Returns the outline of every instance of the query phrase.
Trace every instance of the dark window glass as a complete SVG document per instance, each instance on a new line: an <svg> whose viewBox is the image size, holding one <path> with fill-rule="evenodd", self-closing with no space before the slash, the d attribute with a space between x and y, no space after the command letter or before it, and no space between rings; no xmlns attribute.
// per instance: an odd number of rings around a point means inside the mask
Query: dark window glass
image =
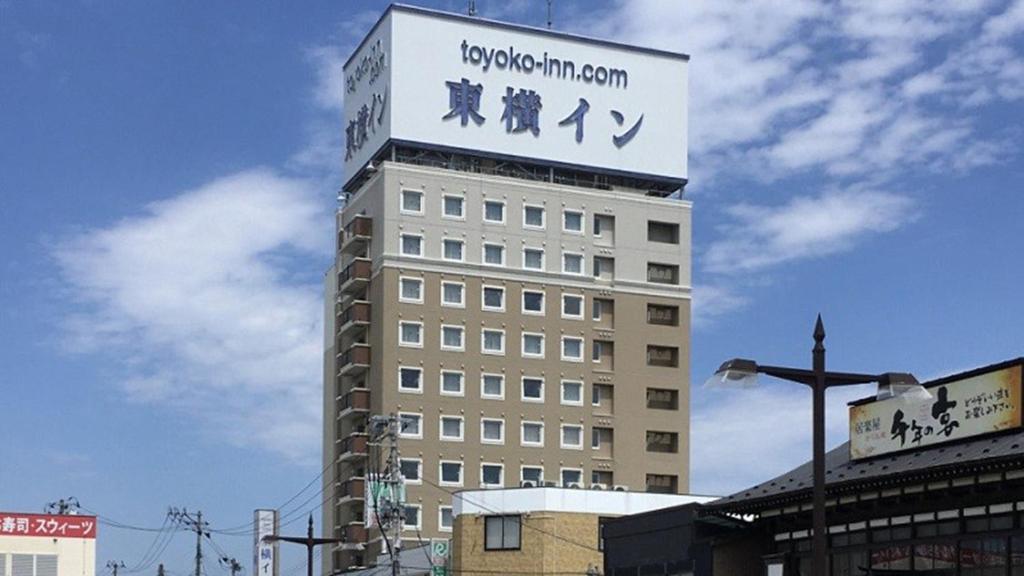
<svg viewBox="0 0 1024 576"><path fill-rule="evenodd" d="M519 550L521 545L520 539L521 517L517 515L513 516L491 516L485 518L485 550Z"/></svg>

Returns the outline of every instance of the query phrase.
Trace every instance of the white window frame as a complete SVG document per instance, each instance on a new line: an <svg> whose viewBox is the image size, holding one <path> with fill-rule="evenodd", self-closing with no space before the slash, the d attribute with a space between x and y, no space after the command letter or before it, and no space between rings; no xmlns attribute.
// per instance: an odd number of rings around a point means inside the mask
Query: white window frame
<svg viewBox="0 0 1024 576"><path fill-rule="evenodd" d="M425 257L424 250L424 235L422 234L402 232L400 235L400 243L399 250L401 255L409 257L420 258ZM405 252L405 244L404 239L407 237L419 239L419 247L420 249L418 254L412 254Z"/></svg>
<svg viewBox="0 0 1024 576"><path fill-rule="evenodd" d="M441 414L439 417L439 440L446 442L464 442L465 438L465 417L460 415ZM444 435L444 421L447 419L457 419L460 423L459 429L460 433L458 437L450 437Z"/></svg>
<svg viewBox="0 0 1024 576"><path fill-rule="evenodd" d="M481 462L480 467L479 484L481 488L499 488L504 487L505 475L504 477L505 467L503 463L487 462ZM484 466L496 466L500 469L499 482L495 484L484 483Z"/></svg>
<svg viewBox="0 0 1024 576"><path fill-rule="evenodd" d="M523 331L521 335L521 355L523 358L538 359L542 359L545 357L546 339L544 333L532 332L527 332ZM536 336L540 338L540 347L541 349L540 353L527 353L525 344L527 336Z"/></svg>
<svg viewBox="0 0 1024 576"><path fill-rule="evenodd" d="M486 241L482 243L481 258L481 263L483 266L498 267L505 267L507 263L507 248L505 244L500 242ZM497 247L501 249L501 263L495 263L487 262L486 257L487 247Z"/></svg>
<svg viewBox="0 0 1024 576"><path fill-rule="evenodd" d="M402 188L399 195L400 201L400 214L423 216L425 212L425 193L421 190L417 190L409 188ZM419 196L419 210L411 210L406 208L405 203L406 193L415 194Z"/></svg>
<svg viewBox="0 0 1024 576"><path fill-rule="evenodd" d="M418 348L422 349L424 346L424 333L423 322L417 321L401 320L399 323L399 346L403 347ZM408 342L403 339L404 335L402 329L405 324L416 325L419 327L419 333L420 337L418 343Z"/></svg>
<svg viewBox="0 0 1024 576"><path fill-rule="evenodd" d="M480 394L482 399L504 400L505 396L506 382L505 374L493 373L482 373L480 379ZM501 383L501 392L499 395L487 394L485 391L485 376L493 376L499 378Z"/></svg>
<svg viewBox="0 0 1024 576"><path fill-rule="evenodd" d="M546 229L546 208L543 204L529 203L524 202L523 207L523 215L522 224L524 229L531 230L542 230ZM537 208L541 210L541 225L528 224L526 219L527 213L527 208Z"/></svg>
<svg viewBox="0 0 1024 576"><path fill-rule="evenodd" d="M424 425L423 413L403 412L398 412L399 422L399 435L401 438L414 439L423 439ZM401 422L402 416L414 416L418 418L419 422L419 432L415 434L411 434L401 430Z"/></svg>
<svg viewBox="0 0 1024 576"><path fill-rule="evenodd" d="M480 441L482 444L501 445L505 444L505 418L496 418L482 417L480 421ZM496 422L500 423L500 432L501 430L500 438L496 440L486 438L484 433L485 427L485 423L489 422Z"/></svg>
<svg viewBox="0 0 1024 576"><path fill-rule="evenodd" d="M487 355L504 356L507 346L506 337L506 333L504 329L490 328L481 328L481 353ZM485 335L489 332L497 332L502 335L501 342L502 345L500 350L488 350L485 346L486 339Z"/></svg>
<svg viewBox="0 0 1024 576"><path fill-rule="evenodd" d="M562 251L562 265L561 267L562 273L575 276L586 276L585 256L582 252L568 251ZM567 261L566 256L578 256L580 260L580 270L576 272L568 270L566 265Z"/></svg>
<svg viewBox="0 0 1024 576"><path fill-rule="evenodd" d="M466 244L465 240L457 238L442 238L441 254L442 260L453 262L465 262L466 252ZM446 244L449 242L454 242L461 245L460 258L456 259L448 258L446 251Z"/></svg>
<svg viewBox="0 0 1024 576"><path fill-rule="evenodd" d="M442 486L454 486L456 487L463 486L465 474L465 465L463 461L447 460L440 460L438 463L438 484ZM459 464L459 480L456 482L445 481L443 473L443 464Z"/></svg>
<svg viewBox="0 0 1024 576"><path fill-rule="evenodd" d="M538 480L539 486L542 486L544 481L544 465L521 465L519 479L520 483L526 480L524 476L524 469L540 469L540 476Z"/></svg>
<svg viewBox="0 0 1024 576"><path fill-rule="evenodd" d="M466 217L466 197L461 194L444 193L441 198L441 217L445 219L465 221ZM457 216L451 215L446 212L446 199L458 199L461 203L461 215Z"/></svg>
<svg viewBox="0 0 1024 576"><path fill-rule="evenodd" d="M584 440L585 426L581 424L563 424L560 425L560 436L559 443L561 449L580 450L584 450ZM567 444L565 440L565 431L570 428L579 430L579 445Z"/></svg>
<svg viewBox="0 0 1024 576"><path fill-rule="evenodd" d="M525 270L540 271L546 270L546 249L530 246L524 246L521 252L521 269ZM540 252L541 258L540 268L526 267L526 251L535 251Z"/></svg>
<svg viewBox="0 0 1024 576"><path fill-rule="evenodd" d="M454 511L452 505L438 505L438 532L452 532L454 524ZM452 524L446 527L443 522L444 513L442 512L447 509L451 515Z"/></svg>
<svg viewBox="0 0 1024 576"><path fill-rule="evenodd" d="M545 427L544 422L540 421L521 421L520 434L520 445L524 447L536 447L543 448L545 443ZM538 443L530 442L525 439L525 427L528 425L540 425L540 442Z"/></svg>
<svg viewBox="0 0 1024 576"><path fill-rule="evenodd" d="M586 211L584 210L566 208L562 210L562 232L570 234L584 235L586 232ZM580 217L580 230L575 230L566 228L567 216L570 212L572 214L578 214Z"/></svg>
<svg viewBox="0 0 1024 576"><path fill-rule="evenodd" d="M423 462L422 458L412 458L402 457L399 461L411 461L417 463L418 475L418 479L412 480L407 478L403 476L405 484L410 485L421 485L423 482ZM399 469L401 473L401 465Z"/></svg>
<svg viewBox="0 0 1024 576"><path fill-rule="evenodd" d="M586 297L582 294L568 294L564 293L561 297L561 317L566 319L579 320L583 320L585 316L586 304ZM580 302L580 313L577 315L568 314L566 311L566 298L579 298Z"/></svg>
<svg viewBox="0 0 1024 576"><path fill-rule="evenodd" d="M506 200L499 200L484 198L482 205L482 221L486 224L494 224L505 225L507 221L507 213L508 209ZM487 205L490 203L496 203L502 205L502 219L499 221L487 219Z"/></svg>
<svg viewBox="0 0 1024 576"><path fill-rule="evenodd" d="M544 290L523 289L521 292L521 313L525 315L544 316L546 309L546 291ZM541 294L541 306L539 311L528 310L525 305L526 295L529 294Z"/></svg>
<svg viewBox="0 0 1024 576"><path fill-rule="evenodd" d="M520 389L522 402L533 403L544 403L545 398L546 386L545 378L542 376L537 376L523 375L521 378L521 384ZM540 398L525 397L525 379L540 380Z"/></svg>
<svg viewBox="0 0 1024 576"><path fill-rule="evenodd" d="M461 397L465 396L465 372L461 370L441 369L439 375L439 395L446 396ZM457 392L446 391L444 387L444 378L446 374L456 374L460 376L460 390Z"/></svg>
<svg viewBox="0 0 1024 576"><path fill-rule="evenodd" d="M424 294L425 290L424 279L420 277L400 276L399 279L399 301L406 303L423 304L424 300ZM404 296L403 285L407 280L419 284L419 299L414 299Z"/></svg>
<svg viewBox="0 0 1024 576"><path fill-rule="evenodd" d="M403 514L403 524L402 529L407 530L418 531L422 529L423 513L423 508L421 504L411 503L406 502L402 505L407 508L417 508L417 515L416 513L417 522L415 525L411 524L406 524L404 518L408 516L408 514Z"/></svg>
<svg viewBox="0 0 1024 576"><path fill-rule="evenodd" d="M492 312L504 312L506 308L507 291L506 287L502 286L484 284L481 287L481 310ZM496 289L501 291L501 303L499 308L491 307L487 305L485 296L487 289Z"/></svg>
<svg viewBox="0 0 1024 576"><path fill-rule="evenodd" d="M444 351L465 351L466 330L464 325L441 324L439 336L440 338L440 349ZM457 346L453 346L445 344L444 333L445 329L458 329L461 335L460 340L460 344Z"/></svg>
<svg viewBox="0 0 1024 576"><path fill-rule="evenodd" d="M403 366L398 366L398 380L397 385L399 393L418 394L424 394L424 373L423 368L415 366ZM410 370L418 372L419 376L418 381L420 385L416 388L406 388L402 387L402 370Z"/></svg>
<svg viewBox="0 0 1024 576"><path fill-rule="evenodd" d="M444 307L462 308L466 308L466 287L464 282L443 280L441 283L440 300L440 305ZM450 303L445 301L445 285L457 285L461 287L461 293L462 297L460 303Z"/></svg>
<svg viewBox="0 0 1024 576"><path fill-rule="evenodd" d="M584 337L572 336L563 335L561 338L560 357L561 360L567 362L576 362L581 363L584 361L585 353L585 348L586 342ZM580 357L574 357L566 356L565 349L566 340L575 340L579 341Z"/></svg>
<svg viewBox="0 0 1024 576"><path fill-rule="evenodd" d="M568 484L563 481L563 473L567 471L579 472L580 477L578 482L582 487L584 484L584 471L582 468L566 467L561 467L559 470L559 485L566 488L568 487Z"/></svg>
<svg viewBox="0 0 1024 576"><path fill-rule="evenodd" d="M560 382L560 402L562 405L575 406L583 406L585 394L584 382L582 380L566 379L562 379ZM567 384L579 385L579 400L577 401L567 400L565 392Z"/></svg>

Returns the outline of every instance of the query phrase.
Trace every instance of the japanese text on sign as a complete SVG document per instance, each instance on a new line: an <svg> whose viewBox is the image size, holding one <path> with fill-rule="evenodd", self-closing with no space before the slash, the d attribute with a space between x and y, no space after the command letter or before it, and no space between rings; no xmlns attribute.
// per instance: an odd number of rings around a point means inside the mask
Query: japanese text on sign
<svg viewBox="0 0 1024 576"><path fill-rule="evenodd" d="M21 536L81 538L95 539L97 522L95 516L67 515L46 515L11 513L0 512L0 536Z"/></svg>

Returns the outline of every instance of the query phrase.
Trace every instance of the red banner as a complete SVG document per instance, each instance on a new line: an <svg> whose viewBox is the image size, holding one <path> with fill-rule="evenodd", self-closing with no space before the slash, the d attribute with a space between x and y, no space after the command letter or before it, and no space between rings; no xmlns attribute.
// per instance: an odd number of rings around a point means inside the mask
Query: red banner
<svg viewBox="0 0 1024 576"><path fill-rule="evenodd" d="M34 514L0 512L0 536L20 536L66 538L80 538L95 539L97 530L97 520L96 516L72 515L56 515Z"/></svg>

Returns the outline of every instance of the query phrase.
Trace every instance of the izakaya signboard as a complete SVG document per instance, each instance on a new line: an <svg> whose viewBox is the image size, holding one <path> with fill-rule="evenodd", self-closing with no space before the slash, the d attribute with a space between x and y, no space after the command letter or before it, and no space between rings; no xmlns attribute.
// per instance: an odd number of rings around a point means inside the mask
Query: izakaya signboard
<svg viewBox="0 0 1024 576"><path fill-rule="evenodd" d="M1022 423L1022 365L1017 365L974 376L927 387L933 398L926 401L905 401L898 397L850 407L850 441L851 459L866 458L899 451L938 444L1020 427Z"/></svg>
<svg viewBox="0 0 1024 576"><path fill-rule="evenodd" d="M351 180L384 145L393 142L618 173L682 182L687 174L687 56L645 49L407 6L391 6L344 67L346 179Z"/></svg>
<svg viewBox="0 0 1024 576"><path fill-rule="evenodd" d="M48 515L0 512L0 536L13 536L96 539L97 521L96 516L71 515Z"/></svg>

